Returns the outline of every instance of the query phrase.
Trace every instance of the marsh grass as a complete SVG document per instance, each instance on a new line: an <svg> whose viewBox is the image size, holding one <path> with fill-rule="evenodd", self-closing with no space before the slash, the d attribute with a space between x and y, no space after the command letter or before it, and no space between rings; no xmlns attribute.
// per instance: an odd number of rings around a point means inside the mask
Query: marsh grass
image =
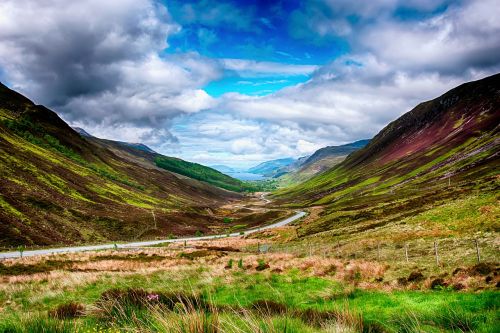
<svg viewBox="0 0 500 333"><path fill-rule="evenodd" d="M104 332L338 332L493 332L492 328L499 326L498 311L500 305L497 291L492 290L491 284L483 284L486 277L494 276L499 267L493 263L461 267L448 271L443 278L449 285L461 281L468 287L458 293L450 288L435 290L430 289L432 279L428 270L411 267L404 274L405 280L412 280L405 286L399 286L387 278L387 265L360 260L342 260L313 255L301 258L288 253L255 254L239 252L238 267L248 263L245 269L226 270L229 259L221 249L232 244L225 241L210 249L202 249L193 244L194 250L179 248L159 248L145 250L144 254L129 252L130 256L141 260L120 260L126 253L71 254L60 258L60 262L72 262L71 270L54 267L53 271L19 276L2 276L4 283L0 285L0 332L44 332L40 327L47 327L46 332L91 332L96 327L101 327ZM5 261L5 265L44 265L49 258L29 258ZM479 288L491 287L488 291L473 293L468 290L474 281L483 281ZM83 317L70 306L74 302L81 303L85 308ZM254 270L259 260L273 268L260 271ZM190 261L179 257L180 253L197 252ZM155 254L165 260L150 260ZM422 272L425 280L419 275L413 272ZM58 311L65 315L54 315Z"/></svg>
<svg viewBox="0 0 500 333"><path fill-rule="evenodd" d="M98 310L94 313L104 322L110 323L108 327L132 329L148 332L211 333L220 332L248 333L259 332L338 332L336 329L343 328L339 332L361 332L363 325L361 315L355 314L347 309L323 311L309 309L305 310L293 309L284 304L266 300L259 300L246 307L240 305L226 306L217 306L210 300L205 300L198 295L174 294L165 295L157 292L147 292L143 290L130 289L128 290L111 290L104 293L97 305Z"/></svg>

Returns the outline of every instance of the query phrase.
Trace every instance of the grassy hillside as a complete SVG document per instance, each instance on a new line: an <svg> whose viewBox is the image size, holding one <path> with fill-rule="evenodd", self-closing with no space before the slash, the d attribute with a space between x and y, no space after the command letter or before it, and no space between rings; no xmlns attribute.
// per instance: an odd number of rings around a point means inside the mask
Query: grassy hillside
<svg viewBox="0 0 500 333"><path fill-rule="evenodd" d="M498 205L499 175L500 74L479 81L468 83L456 88L434 100L423 103L390 124L374 137L368 146L354 153L331 170L294 187L283 189L275 194L275 198L284 205L313 207L314 217L299 227L299 236L318 235L329 236L331 240L351 239L356 235L362 238L373 237L380 239L405 240L417 239L423 235L415 230L434 230L434 237L482 235L489 238L488 233L499 231L493 222L499 218L498 211L490 208ZM454 223L445 226L438 218L434 224L426 214L430 212L450 211L446 205L459 205L464 200L471 203L470 209L479 217L484 219L484 223L474 223L475 219L468 220L459 212ZM410 232L399 225L412 216ZM433 232L429 231L426 237L432 237ZM488 200L481 199L483 195L488 195Z"/></svg>
<svg viewBox="0 0 500 333"><path fill-rule="evenodd" d="M284 175L279 178L279 182L282 187L293 185L304 182L312 177L328 170L340 163L350 154L362 148L368 144L369 140L360 140L355 142L339 146L328 146L320 149L307 158L300 162L296 167L289 170Z"/></svg>
<svg viewBox="0 0 500 333"><path fill-rule="evenodd" d="M165 237L170 234L193 234L198 230L207 233L213 225L222 224L222 219L207 214L207 208L215 208L231 199L237 199L238 195L192 179L183 178L158 168L132 148L108 147L104 142L83 138L72 129L53 112L42 106L35 105L29 100L0 84L0 207L0 246L39 244L82 243L145 238L156 236Z"/></svg>
<svg viewBox="0 0 500 333"><path fill-rule="evenodd" d="M253 190L256 189L249 184L226 175L219 171L199 164L186 161L177 158L158 155L154 159L155 164L160 168L174 172L195 179L232 191L239 192Z"/></svg>

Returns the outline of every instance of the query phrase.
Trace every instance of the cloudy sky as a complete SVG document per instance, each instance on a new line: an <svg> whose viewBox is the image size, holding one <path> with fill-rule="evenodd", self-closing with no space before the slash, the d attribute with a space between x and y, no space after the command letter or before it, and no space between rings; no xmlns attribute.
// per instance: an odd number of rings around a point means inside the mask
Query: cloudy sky
<svg viewBox="0 0 500 333"><path fill-rule="evenodd" d="M230 1L80 0L0 0L0 81L58 112L71 125L82 127L95 136L117 140L145 143L162 153L209 165L220 164L243 167L274 158L304 156L323 146L340 144L371 137L388 123L424 100L433 98L461 83L500 72L500 0L447 1L435 0L388 0Z"/></svg>

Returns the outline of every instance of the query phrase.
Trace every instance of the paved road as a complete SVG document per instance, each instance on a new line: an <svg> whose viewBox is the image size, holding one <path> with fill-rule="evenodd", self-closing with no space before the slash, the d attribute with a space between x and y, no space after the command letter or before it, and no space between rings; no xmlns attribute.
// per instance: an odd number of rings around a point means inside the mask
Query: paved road
<svg viewBox="0 0 500 333"><path fill-rule="evenodd" d="M70 247L46 249L23 251L23 257L61 253L78 252L107 249L111 249L115 247L115 244L101 244L103 245L86 246ZM228 235L224 234L225 235L214 235L206 236L171 239L148 241L126 243L120 244L116 244L118 248L129 248L147 246L163 243L169 243L200 240L207 240L225 237ZM284 226L306 215L306 213L302 211L298 211L292 216L273 224L258 228L248 230L243 232L245 235L264 230ZM17 251L13 252L0 252L0 259L15 258L20 256L20 252ZM229 234L230 237L240 236L239 232Z"/></svg>
<svg viewBox="0 0 500 333"><path fill-rule="evenodd" d="M262 193L260 199L261 197L261 201L262 199L266 205L267 204L271 202L272 201L266 198L267 192L263 192L265 193Z"/></svg>

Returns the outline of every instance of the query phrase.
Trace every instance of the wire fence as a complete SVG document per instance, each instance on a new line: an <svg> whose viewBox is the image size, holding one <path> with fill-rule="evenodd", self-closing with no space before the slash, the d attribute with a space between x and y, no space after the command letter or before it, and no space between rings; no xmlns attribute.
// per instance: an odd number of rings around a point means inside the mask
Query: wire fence
<svg viewBox="0 0 500 333"><path fill-rule="evenodd" d="M365 245L354 242L342 242L323 244L317 244L310 242L291 244L283 244L261 243L245 250L256 253L286 253L301 257L316 256L327 258L350 259L359 259L391 263L405 263L420 266L452 266L476 264L483 262L498 262L500 257L499 239L453 238L431 240L425 239L399 243L375 241Z"/></svg>

